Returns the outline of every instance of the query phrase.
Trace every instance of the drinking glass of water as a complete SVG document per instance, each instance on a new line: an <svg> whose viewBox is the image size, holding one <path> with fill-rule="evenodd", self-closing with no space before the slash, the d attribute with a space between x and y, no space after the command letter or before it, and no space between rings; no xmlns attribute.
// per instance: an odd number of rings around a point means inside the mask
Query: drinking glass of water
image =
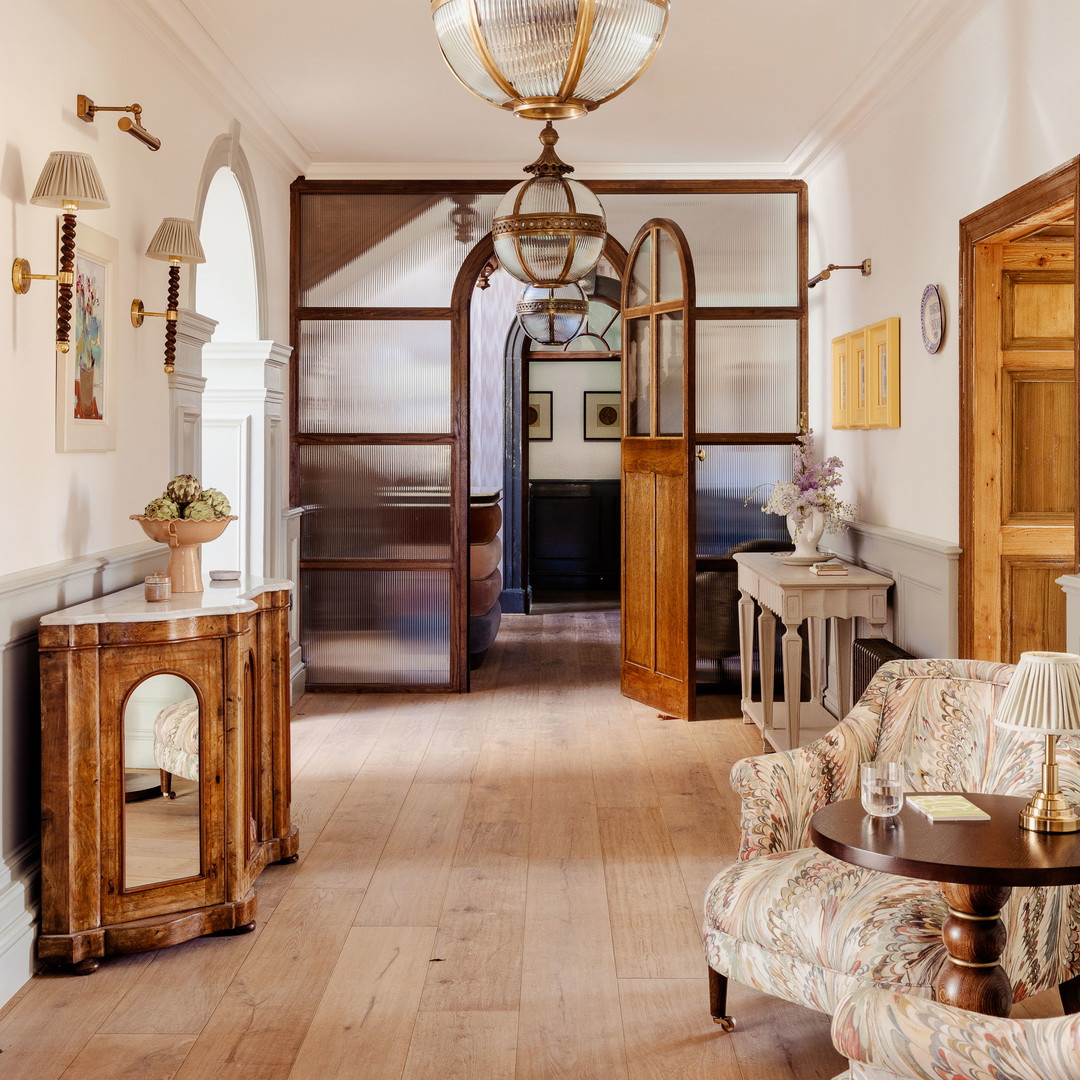
<svg viewBox="0 0 1080 1080"><path fill-rule="evenodd" d="M874 761L861 764L861 802L866 813L875 817L890 817L898 814L903 804L903 783L904 775L902 763L894 761Z"/></svg>

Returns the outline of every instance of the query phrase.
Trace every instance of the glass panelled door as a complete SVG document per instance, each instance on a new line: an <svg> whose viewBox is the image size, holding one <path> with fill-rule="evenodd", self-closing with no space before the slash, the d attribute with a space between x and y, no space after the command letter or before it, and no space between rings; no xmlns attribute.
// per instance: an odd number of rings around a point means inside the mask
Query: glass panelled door
<svg viewBox="0 0 1080 1080"><path fill-rule="evenodd" d="M695 534L694 477L692 466L695 424L694 399L693 269L686 240L676 223L657 218L642 227L632 247L623 292L623 390L625 425L622 446L622 628L621 692L670 714L693 720L695 708L693 570L693 539Z"/></svg>

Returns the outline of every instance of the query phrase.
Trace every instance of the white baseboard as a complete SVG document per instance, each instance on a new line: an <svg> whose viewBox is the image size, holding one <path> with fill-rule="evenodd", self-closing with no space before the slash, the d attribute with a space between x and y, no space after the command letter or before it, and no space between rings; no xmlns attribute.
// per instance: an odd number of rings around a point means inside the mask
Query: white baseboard
<svg viewBox="0 0 1080 1080"><path fill-rule="evenodd" d="M0 864L0 1002L6 1002L21 988L34 972L34 953L39 894L39 846L36 839L26 842Z"/></svg>

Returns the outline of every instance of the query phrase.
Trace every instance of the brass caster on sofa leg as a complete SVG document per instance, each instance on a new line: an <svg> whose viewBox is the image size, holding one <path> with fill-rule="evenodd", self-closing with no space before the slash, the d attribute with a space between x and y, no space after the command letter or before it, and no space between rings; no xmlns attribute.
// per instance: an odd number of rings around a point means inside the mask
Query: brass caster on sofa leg
<svg viewBox="0 0 1080 1080"><path fill-rule="evenodd" d="M721 1027L724 1032L729 1033L735 1030L736 1026L736 1020L732 1017L728 1016L714 1017L712 1018L714 1023Z"/></svg>

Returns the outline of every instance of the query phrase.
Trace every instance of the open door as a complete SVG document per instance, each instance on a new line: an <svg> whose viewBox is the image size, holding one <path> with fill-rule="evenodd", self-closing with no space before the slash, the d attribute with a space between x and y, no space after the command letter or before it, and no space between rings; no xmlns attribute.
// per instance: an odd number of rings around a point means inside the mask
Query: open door
<svg viewBox="0 0 1080 1080"><path fill-rule="evenodd" d="M623 286L622 387L624 419L621 472L622 506L622 566L621 687L623 694L668 713L692 720L695 712L695 639L693 589L695 528L695 486L692 459L695 440L694 389L693 266L684 232L670 219L652 219L641 228L632 247Z"/></svg>

